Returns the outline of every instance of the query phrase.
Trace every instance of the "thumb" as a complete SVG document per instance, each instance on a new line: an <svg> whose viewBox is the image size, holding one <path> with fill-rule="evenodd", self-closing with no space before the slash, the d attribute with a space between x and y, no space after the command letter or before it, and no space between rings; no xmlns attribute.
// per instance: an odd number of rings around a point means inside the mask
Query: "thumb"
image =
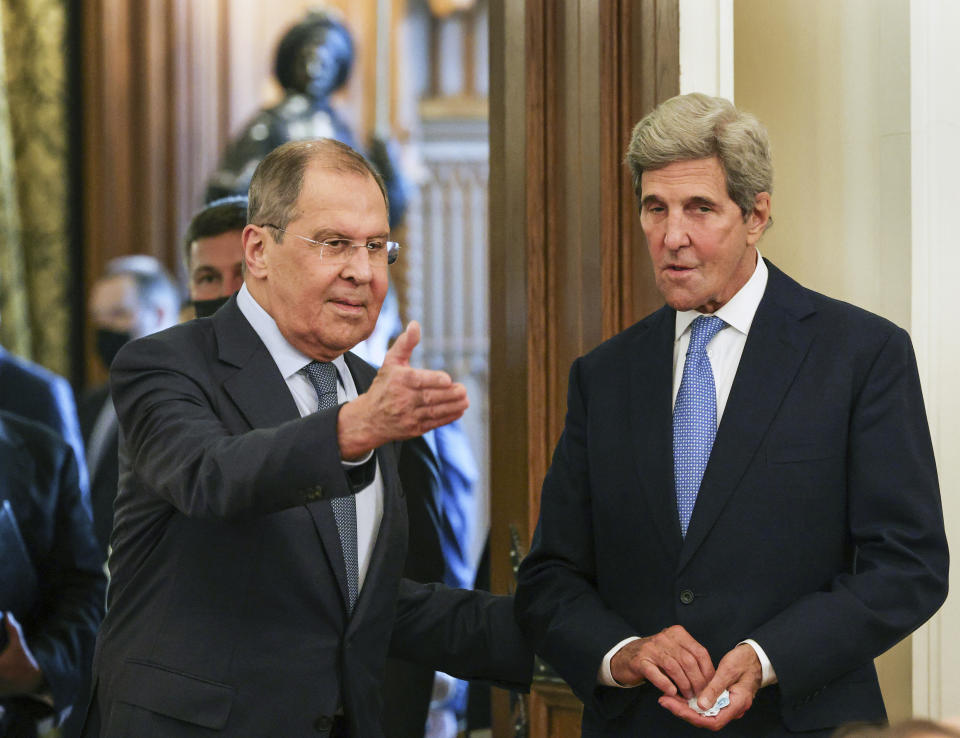
<svg viewBox="0 0 960 738"><path fill-rule="evenodd" d="M410 322L405 330L400 335L389 349L384 358L383 365L400 365L404 366L409 365L409 361L413 351L420 339L420 326L416 320Z"/></svg>
<svg viewBox="0 0 960 738"><path fill-rule="evenodd" d="M697 702L701 709L708 710L713 706L725 688L719 681L720 672L719 669L715 676L702 691L698 697Z"/></svg>

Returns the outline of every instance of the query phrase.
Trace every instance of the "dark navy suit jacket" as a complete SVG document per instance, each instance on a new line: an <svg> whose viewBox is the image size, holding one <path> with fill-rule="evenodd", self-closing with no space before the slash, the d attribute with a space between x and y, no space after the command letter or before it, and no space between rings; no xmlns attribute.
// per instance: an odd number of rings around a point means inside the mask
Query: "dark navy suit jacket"
<svg viewBox="0 0 960 738"><path fill-rule="evenodd" d="M672 367L675 313L666 306L576 361L571 369L566 425L543 486L540 515L530 554L522 564L516 603L521 624L544 659L556 668L585 702L584 735L700 735L657 705L658 690L648 685L626 690L596 687L602 655L627 636L650 635L677 623L707 648L715 663L741 640L753 637L769 656L780 683L761 690L751 711L724 730L724 735L770 736L829 729L849 720L883 720L885 713L872 660L929 618L946 596L948 560L936 471L914 355L907 333L884 319L803 288L771 265L767 287L754 319L705 472L686 539L681 537L675 500L672 461Z"/></svg>

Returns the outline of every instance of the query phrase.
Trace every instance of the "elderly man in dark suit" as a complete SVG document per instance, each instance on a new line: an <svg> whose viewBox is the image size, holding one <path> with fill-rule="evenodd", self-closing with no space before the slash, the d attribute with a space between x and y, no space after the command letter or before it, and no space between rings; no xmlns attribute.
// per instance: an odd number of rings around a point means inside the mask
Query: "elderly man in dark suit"
<svg viewBox="0 0 960 738"><path fill-rule="evenodd" d="M512 620L512 600L402 580L407 531L406 510L396 471L397 442L458 418L468 405L465 390L442 372L412 369L407 362L420 333L414 323L397 339L378 372L348 351L373 330L399 246L390 240L384 186L365 159L342 143L323 140L286 144L268 155L257 169L250 188L249 223L244 231L245 285L215 314L127 344L114 362L111 382L122 431L120 491L116 508L108 608L94 659L95 699L85 733L106 736L284 735L380 736L380 687L387 652L458 675L523 684L529 680L533 661Z"/></svg>
<svg viewBox="0 0 960 738"><path fill-rule="evenodd" d="M554 666L585 702L584 736L693 736L709 729L736 736L829 736L835 726L852 720L881 721L886 716L872 660L928 619L946 597L948 558L936 472L913 351L907 333L884 319L806 289L760 257L756 245L770 221L772 169L766 133L758 122L722 99L693 94L665 101L635 127L628 152L643 226L659 289L667 305L575 362L570 372L567 423L543 486L540 515L530 554L522 564L516 605L522 626L546 661Z"/></svg>
<svg viewBox="0 0 960 738"><path fill-rule="evenodd" d="M88 500L80 486L76 454L65 441L42 424L0 410L0 617L0 735L24 738L37 734L37 725L47 718L59 720L78 707L79 686L92 652L96 630L102 616L105 579L93 531Z"/></svg>

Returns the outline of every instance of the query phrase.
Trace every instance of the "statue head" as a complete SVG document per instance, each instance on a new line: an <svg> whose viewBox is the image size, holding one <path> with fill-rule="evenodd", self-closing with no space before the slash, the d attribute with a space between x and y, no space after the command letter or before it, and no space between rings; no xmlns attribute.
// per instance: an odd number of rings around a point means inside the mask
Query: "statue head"
<svg viewBox="0 0 960 738"><path fill-rule="evenodd" d="M323 100L344 84L349 76L354 57L353 41L349 31L340 19L334 13L324 10L313 10L308 13L305 18L288 30L281 40L277 49L275 64L275 75L284 89L298 92L317 100Z"/></svg>

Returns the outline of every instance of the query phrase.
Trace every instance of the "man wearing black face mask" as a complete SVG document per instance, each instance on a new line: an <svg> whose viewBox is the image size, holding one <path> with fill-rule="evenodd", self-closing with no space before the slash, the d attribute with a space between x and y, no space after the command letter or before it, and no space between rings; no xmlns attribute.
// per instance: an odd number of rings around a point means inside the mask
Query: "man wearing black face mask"
<svg viewBox="0 0 960 738"><path fill-rule="evenodd" d="M96 348L103 365L108 368L117 352L127 341L148 335L177 323L179 303L179 294L172 280L158 260L148 255L131 255L109 261L103 275L92 287L89 303L90 316L96 330ZM113 502L117 492L118 464L117 456L118 428L108 386L104 385L88 392L78 403L81 429L86 447L86 457L90 478L91 498L96 536L103 553L107 552L113 517Z"/></svg>
<svg viewBox="0 0 960 738"><path fill-rule="evenodd" d="M247 197L236 195L222 198L209 203L194 215L183 238L185 263L187 268L190 297L197 317L209 317L227 301L229 297L238 291L243 283L241 234L247 223Z"/></svg>

